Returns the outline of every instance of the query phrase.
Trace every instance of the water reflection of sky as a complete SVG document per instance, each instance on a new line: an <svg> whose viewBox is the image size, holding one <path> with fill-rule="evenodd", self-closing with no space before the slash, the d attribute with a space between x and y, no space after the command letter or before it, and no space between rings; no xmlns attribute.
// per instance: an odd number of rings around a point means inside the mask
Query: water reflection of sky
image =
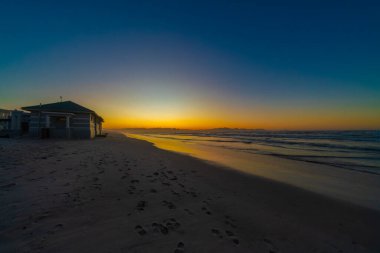
<svg viewBox="0 0 380 253"><path fill-rule="evenodd" d="M257 136L253 137L247 136L220 137L210 136L159 134L148 134L152 137L170 140L174 140L191 143L195 142L199 144L238 150L244 152L280 156L284 158L314 162L323 163L344 168L355 170L366 171L374 173L380 173L380 143L375 141L353 141L338 139L333 140L325 139L303 139L299 137L296 141L295 138L272 138Z"/></svg>

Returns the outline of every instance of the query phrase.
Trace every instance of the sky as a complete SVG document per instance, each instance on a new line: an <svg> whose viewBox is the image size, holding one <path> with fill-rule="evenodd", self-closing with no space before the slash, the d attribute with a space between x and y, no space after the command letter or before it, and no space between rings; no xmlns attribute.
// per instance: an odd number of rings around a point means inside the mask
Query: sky
<svg viewBox="0 0 380 253"><path fill-rule="evenodd" d="M135 127L171 127L196 129L220 127L301 130L380 129L380 1L148 1L34 1L0 0L0 108L11 109L42 103L58 102L60 96L94 110L105 119L105 127L112 128Z"/></svg>

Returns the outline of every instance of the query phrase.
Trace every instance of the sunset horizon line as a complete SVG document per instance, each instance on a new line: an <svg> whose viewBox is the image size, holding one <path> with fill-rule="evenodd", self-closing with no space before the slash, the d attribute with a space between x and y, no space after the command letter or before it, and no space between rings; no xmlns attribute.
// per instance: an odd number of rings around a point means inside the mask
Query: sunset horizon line
<svg viewBox="0 0 380 253"><path fill-rule="evenodd" d="M330 132L339 131L380 131L380 128L340 128L342 129L333 128L327 129L329 128L319 128L321 129L316 128L312 129L300 128L289 129L283 128L251 128L229 127L217 127L195 128L190 128L168 127L116 127L118 128L112 127L105 127L105 129L112 130L171 130L194 131L198 131L221 130L230 130L253 131L303 131L307 132L322 131L332 131Z"/></svg>

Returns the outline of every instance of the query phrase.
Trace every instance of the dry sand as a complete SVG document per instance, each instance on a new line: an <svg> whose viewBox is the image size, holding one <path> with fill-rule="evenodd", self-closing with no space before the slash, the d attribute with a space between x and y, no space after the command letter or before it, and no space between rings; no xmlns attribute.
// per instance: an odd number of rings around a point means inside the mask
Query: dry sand
<svg viewBox="0 0 380 253"><path fill-rule="evenodd" d="M146 142L125 137L120 134L113 133L106 138L93 140L62 140L0 139L0 252L303 252L380 252L380 212L325 197L283 184L221 168L190 157L158 149Z"/></svg>

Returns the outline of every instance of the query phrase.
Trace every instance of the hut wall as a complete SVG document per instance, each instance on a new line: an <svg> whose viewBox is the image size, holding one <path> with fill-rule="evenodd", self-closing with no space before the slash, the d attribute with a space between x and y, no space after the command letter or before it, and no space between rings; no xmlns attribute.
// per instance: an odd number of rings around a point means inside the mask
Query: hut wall
<svg viewBox="0 0 380 253"><path fill-rule="evenodd" d="M74 138L81 138L79 139L88 138L92 138L91 132L90 115L91 114L82 113L84 114L75 114L71 119L70 125L71 129L71 137Z"/></svg>
<svg viewBox="0 0 380 253"><path fill-rule="evenodd" d="M41 112L41 116L38 112L31 112L29 130L29 135L33 137L39 137L40 135L40 128L41 128L45 127L46 123L46 117Z"/></svg>
<svg viewBox="0 0 380 253"><path fill-rule="evenodd" d="M70 126L69 130L65 129L58 129L50 128L50 138L63 138L68 137L82 139L91 138L95 137L94 131L95 131L93 123L91 123L91 117L89 113L78 113L70 117ZM41 112L41 116L38 112L32 112L30 118L29 135L33 137L40 137L41 128L45 128L46 124L46 114L42 113Z"/></svg>

